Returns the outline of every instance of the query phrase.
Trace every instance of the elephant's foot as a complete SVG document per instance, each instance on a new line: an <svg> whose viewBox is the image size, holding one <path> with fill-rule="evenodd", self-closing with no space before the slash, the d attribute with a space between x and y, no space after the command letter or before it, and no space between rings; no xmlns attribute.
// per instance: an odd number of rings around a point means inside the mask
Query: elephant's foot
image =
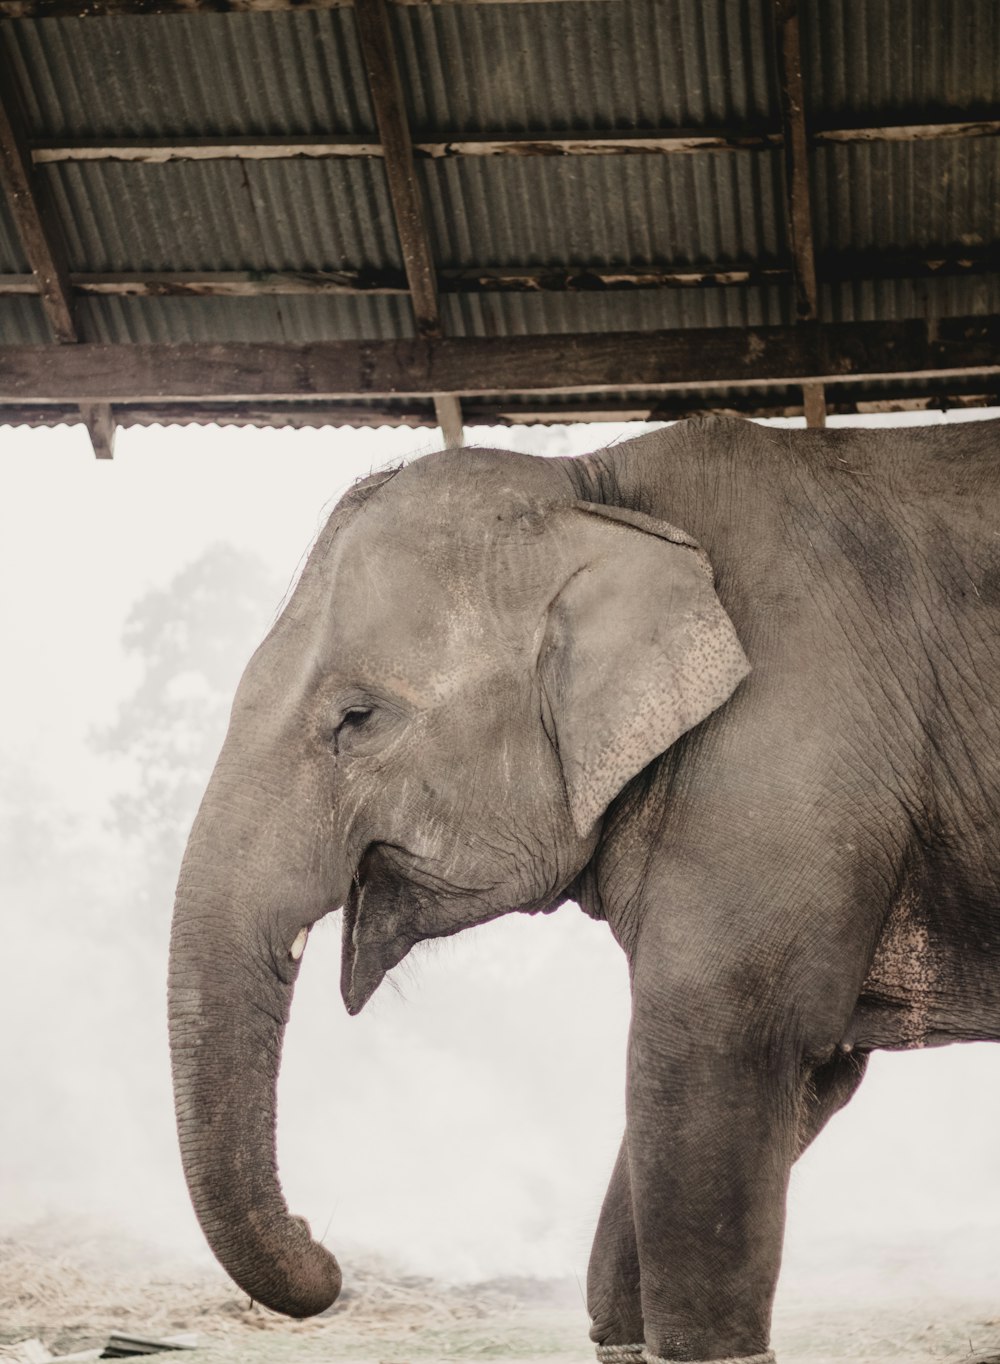
<svg viewBox="0 0 1000 1364"><path fill-rule="evenodd" d="M688 1364L776 1364L776 1358L773 1350L766 1351L749 1356L728 1356L724 1358L707 1361L688 1361ZM644 1364L678 1364L678 1361L674 1361L663 1359L644 1350L643 1355Z"/></svg>

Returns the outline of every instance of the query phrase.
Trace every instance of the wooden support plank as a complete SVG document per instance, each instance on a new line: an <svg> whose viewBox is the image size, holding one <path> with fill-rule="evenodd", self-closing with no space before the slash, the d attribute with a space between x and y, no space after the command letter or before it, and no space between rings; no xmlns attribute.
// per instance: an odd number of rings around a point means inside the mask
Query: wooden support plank
<svg viewBox="0 0 1000 1364"><path fill-rule="evenodd" d="M513 403L498 399L475 399L465 404L466 425L560 424L582 422L669 421L711 413L751 418L803 416L803 407L775 390L763 389L753 393L719 391L714 395L665 394L652 403L628 396L554 403L544 398ZM321 404L274 403L269 405L249 403L200 403L196 405L132 404L115 409L116 424L127 427L161 424L211 424L298 429L331 426L388 426L433 427L438 424L432 403L349 404L344 402ZM833 415L872 414L950 410L970 410L1000 406L1000 375L968 388L928 383L919 391L901 391L891 385L867 387L859 394L844 385L832 389L828 410ZM0 405L0 424L42 426L80 423L79 408L68 406Z"/></svg>
<svg viewBox="0 0 1000 1364"><path fill-rule="evenodd" d="M71 345L79 340L73 295L64 248L52 208L46 201L31 160L22 116L16 101L14 83L0 61L0 187L6 196L48 323L57 342ZM81 415L90 433L95 457L111 458L113 453L114 429L109 407L89 405L81 409Z"/></svg>
<svg viewBox="0 0 1000 1364"><path fill-rule="evenodd" d="M773 0L773 12L776 26L779 73L785 139L786 197L791 249L795 276L798 314L802 320L814 320L818 314L818 289L814 250L805 107L797 0Z"/></svg>
<svg viewBox="0 0 1000 1364"><path fill-rule="evenodd" d="M700 328L652 332L591 333L524 337L419 338L364 342L0 346L0 402L65 404L73 402L138 403L256 402L416 396L653 390L846 382L893 378L1000 374L1000 316L974 317L759 328Z"/></svg>
<svg viewBox="0 0 1000 1364"><path fill-rule="evenodd" d="M821 428L826 425L827 410L826 395L824 385L817 383L802 385L803 403L803 413L808 427Z"/></svg>
<svg viewBox="0 0 1000 1364"><path fill-rule="evenodd" d="M461 447L464 443L462 404L459 399L452 395L436 395L434 401L435 413L438 424L441 429L445 448Z"/></svg>
<svg viewBox="0 0 1000 1364"><path fill-rule="evenodd" d="M403 91L386 0L355 0L355 13L359 40L382 149L387 183L412 303L417 333L422 337L440 337L443 332L430 234L421 188L416 176L412 144ZM461 406L456 396L435 393L435 405L446 444L462 444Z"/></svg>
<svg viewBox="0 0 1000 1364"><path fill-rule="evenodd" d="M25 256L37 282L43 308L54 335L60 342L72 342L78 339L65 257L48 221L47 207L43 202L35 179L19 112L12 102L10 81L4 80L0 92L0 186L6 195L21 241Z"/></svg>
<svg viewBox="0 0 1000 1364"><path fill-rule="evenodd" d="M339 9L352 6L356 0L0 0L0 18L92 18L125 15L161 15L203 13L270 13L288 11ZM464 4L563 3L563 0L392 0L397 4L409 6L448 4ZM620 3L620 0L603 0L605 4Z"/></svg>
<svg viewBox="0 0 1000 1364"><path fill-rule="evenodd" d="M139 297L215 297L248 298L274 296L404 296L409 293L405 276L400 270L362 270L314 271L138 272L73 274L70 278L75 291L92 296ZM6 281L11 280L10 292L20 292L19 276L0 276L0 294L8 291Z"/></svg>
<svg viewBox="0 0 1000 1364"><path fill-rule="evenodd" d="M395 54L386 0L357 0L355 7L359 38L383 152L387 182L408 283L412 297L417 330L422 335L440 335L441 324L430 238L420 186L417 179L401 81Z"/></svg>
<svg viewBox="0 0 1000 1364"><path fill-rule="evenodd" d="M438 292L446 294L532 293L596 293L674 288L732 287L788 283L793 273L784 265L737 261L723 264L668 264L636 268L601 264L560 267L514 267L438 270ZM68 280L74 292L91 296L134 297L216 297L245 298L275 296L400 296L408 293L405 275L397 269L316 271L276 271L71 273ZM826 252L817 257L817 275L822 282L959 277L1000 272L1000 241L977 247L956 246L934 252L880 251ZM0 274L0 296L37 296L39 282L30 274Z"/></svg>
<svg viewBox="0 0 1000 1364"><path fill-rule="evenodd" d="M796 290L797 313L801 321L812 322L818 317L818 284L815 258L808 159L808 143L798 7L797 0L772 0L772 13L775 27L784 138L785 190L789 234ZM802 391L807 426L823 427L826 419L825 396L821 387L812 384Z"/></svg>
<svg viewBox="0 0 1000 1364"><path fill-rule="evenodd" d="M765 129L674 128L657 131L622 130L613 132L448 134L414 139L411 144L414 159L442 160L463 157L503 157L680 154L720 151L755 151L781 146L782 132ZM374 158L383 157L382 143L365 136L315 136L290 139L275 137L161 139L47 140L34 142L31 155L36 163L112 161L161 164L173 161Z"/></svg>
<svg viewBox="0 0 1000 1364"><path fill-rule="evenodd" d="M31 157L35 164L50 164L67 162L119 162L145 164L164 164L177 161L243 160L256 161L296 159L382 158L381 143L371 137L354 136L270 137L246 137L224 138L207 136L198 138L171 139L35 140L31 146Z"/></svg>
<svg viewBox="0 0 1000 1364"><path fill-rule="evenodd" d="M864 126L817 128L812 130L810 139L814 144L872 142L917 142L990 138L1000 136L1000 118L991 116L982 119L935 122L904 122L873 125L867 119Z"/></svg>
<svg viewBox="0 0 1000 1364"><path fill-rule="evenodd" d="M127 297L200 296L213 297L253 297L277 295L397 296L409 293L404 275L398 270L331 271L132 272L71 274L70 282L75 291L89 295ZM783 283L791 278L787 267L734 262L726 265L684 265L643 268L601 266L498 268L443 270L437 273L441 293L521 293L550 292L587 293L667 287L686 288ZM38 292L33 275L0 275L0 295L30 295Z"/></svg>
<svg viewBox="0 0 1000 1364"><path fill-rule="evenodd" d="M701 127L640 130L459 134L442 133L412 141L413 159L447 160L452 158L565 156L684 155L718 152L757 152L785 146L784 130L764 127L745 126L726 128ZM31 145L31 157L35 164L108 161L160 165L176 161L320 159L379 159L384 155L380 141L364 135L317 135L294 137L206 137L178 139L120 138L116 139L38 140ZM812 129L806 138L810 145L986 138L1000 136L1000 117L938 123L885 123Z"/></svg>
<svg viewBox="0 0 1000 1364"><path fill-rule="evenodd" d="M749 418L803 417L804 407L779 396L770 397L767 389L749 395L720 392L714 401L709 397L667 396L652 404L638 404L626 398L616 401L553 404L547 407L538 403L507 405L502 403L472 402L466 404L466 419L469 426L499 424L503 425L556 424L579 422L673 421L710 414ZM903 394L873 389L870 397L849 396L841 399L837 388L827 410L832 415L872 414L949 410L964 410L1000 406L1000 388L999 384L968 392L947 390Z"/></svg>
<svg viewBox="0 0 1000 1364"><path fill-rule="evenodd" d="M95 456L100 459L112 459L114 453L116 426L111 406L103 403L81 403L80 408L81 418L89 433Z"/></svg>

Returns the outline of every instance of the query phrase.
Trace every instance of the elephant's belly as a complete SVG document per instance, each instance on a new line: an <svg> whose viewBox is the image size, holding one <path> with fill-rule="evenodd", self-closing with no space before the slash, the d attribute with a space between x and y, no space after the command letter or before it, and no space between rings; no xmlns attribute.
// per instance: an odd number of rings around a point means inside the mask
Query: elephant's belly
<svg viewBox="0 0 1000 1364"><path fill-rule="evenodd" d="M942 942L923 919L915 898L903 895L892 909L843 1041L856 1049L906 1049L942 1045L957 1041L1000 1040L1000 953L993 945L974 940Z"/></svg>

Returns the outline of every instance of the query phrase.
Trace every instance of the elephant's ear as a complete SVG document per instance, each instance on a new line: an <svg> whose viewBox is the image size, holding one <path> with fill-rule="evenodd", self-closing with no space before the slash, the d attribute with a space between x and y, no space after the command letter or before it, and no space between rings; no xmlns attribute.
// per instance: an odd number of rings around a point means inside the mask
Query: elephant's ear
<svg viewBox="0 0 1000 1364"><path fill-rule="evenodd" d="M580 502L552 513L560 525L564 582L549 607L539 658L542 686L551 719L576 829L584 836L622 788L652 760L726 701L750 668L730 621L715 593L712 568L702 549L685 533L641 513Z"/></svg>

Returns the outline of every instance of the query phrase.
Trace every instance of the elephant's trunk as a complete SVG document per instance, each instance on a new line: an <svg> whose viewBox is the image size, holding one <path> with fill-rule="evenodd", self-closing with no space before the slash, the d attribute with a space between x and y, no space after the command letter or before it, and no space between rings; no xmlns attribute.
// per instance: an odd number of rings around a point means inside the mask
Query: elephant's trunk
<svg viewBox="0 0 1000 1364"><path fill-rule="evenodd" d="M266 939L270 917L252 878L244 874L220 887L220 869L211 865L207 851L216 840L198 836L195 825L178 892L170 947L169 1018L175 1104L183 1166L196 1213L212 1250L226 1271L253 1299L290 1316L303 1317L322 1311L338 1297L342 1279L336 1259L312 1238L306 1221L290 1214L279 1184L276 1159L276 1083L297 964L289 958L288 945ZM198 824L208 818L204 806Z"/></svg>

